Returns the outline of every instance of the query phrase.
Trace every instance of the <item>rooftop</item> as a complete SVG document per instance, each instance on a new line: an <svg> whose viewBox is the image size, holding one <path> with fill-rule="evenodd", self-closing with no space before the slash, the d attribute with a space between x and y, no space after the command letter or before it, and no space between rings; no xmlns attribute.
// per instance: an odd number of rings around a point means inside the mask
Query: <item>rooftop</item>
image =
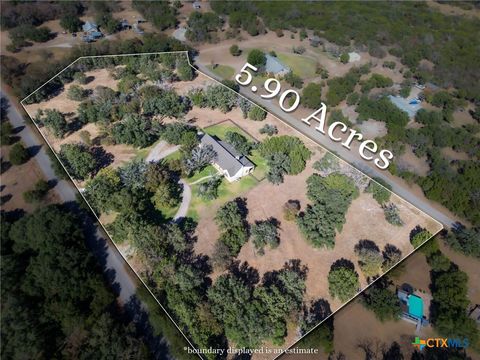
<svg viewBox="0 0 480 360"><path fill-rule="evenodd" d="M279 59L271 55L267 54L266 55L266 72L276 74L285 72L285 73L290 71L290 68L282 63Z"/></svg>
<svg viewBox="0 0 480 360"><path fill-rule="evenodd" d="M215 162L219 167L228 172L229 176L231 177L238 173L239 170L243 167L253 167L254 165L249 159L235 150L231 145L212 136L208 134L204 134L201 140L201 145L211 145L213 148L217 155Z"/></svg>

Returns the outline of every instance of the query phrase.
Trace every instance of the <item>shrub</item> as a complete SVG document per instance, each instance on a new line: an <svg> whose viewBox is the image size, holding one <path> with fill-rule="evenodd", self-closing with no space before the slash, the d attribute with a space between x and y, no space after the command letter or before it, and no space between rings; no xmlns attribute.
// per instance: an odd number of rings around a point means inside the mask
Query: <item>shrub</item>
<svg viewBox="0 0 480 360"><path fill-rule="evenodd" d="M77 101L81 101L85 99L87 97L88 93L88 91L77 85L71 85L67 93L67 98L71 100Z"/></svg>
<svg viewBox="0 0 480 360"><path fill-rule="evenodd" d="M242 52L238 46L239 45L233 44L230 48L229 50L231 55L233 56L237 56L241 55L241 51Z"/></svg>
<svg viewBox="0 0 480 360"><path fill-rule="evenodd" d="M340 57L340 62L344 64L348 63L349 61L349 54L347 53L342 53Z"/></svg>
<svg viewBox="0 0 480 360"><path fill-rule="evenodd" d="M274 125L269 124L265 124L259 131L260 134L266 134L270 136L272 136L278 133L278 130L276 126Z"/></svg>
<svg viewBox="0 0 480 360"><path fill-rule="evenodd" d="M251 106L250 110L248 111L248 115L249 119L256 121L261 121L265 119L267 115L267 113L264 109L260 107L255 105L256 106Z"/></svg>
<svg viewBox="0 0 480 360"><path fill-rule="evenodd" d="M300 210L300 202L297 200L289 200L284 204L283 209L283 216L285 220L290 221L294 221L296 218Z"/></svg>
<svg viewBox="0 0 480 360"><path fill-rule="evenodd" d="M29 157L30 157L28 151L22 144L18 143L15 143L10 150L9 155L9 161L14 165L19 165L23 164L28 161Z"/></svg>
<svg viewBox="0 0 480 360"><path fill-rule="evenodd" d="M247 62L253 65L253 66L260 67L264 66L266 63L266 57L264 53L260 50L256 49L252 49L249 53L248 55Z"/></svg>
<svg viewBox="0 0 480 360"><path fill-rule="evenodd" d="M329 290L331 297L338 298L341 302L345 302L353 297L357 292L360 286L357 272L354 269L353 264L350 263L346 266L342 260L339 260L333 264L328 275Z"/></svg>
<svg viewBox="0 0 480 360"><path fill-rule="evenodd" d="M388 203L390 204L382 205L382 207L384 211L385 219L391 224L397 226L402 226L405 224L404 223L400 217L398 211L398 209L396 205L392 203Z"/></svg>
<svg viewBox="0 0 480 360"><path fill-rule="evenodd" d="M25 192L23 195L24 198L27 203L36 203L40 201L45 197L48 192L50 187L49 186L48 182L44 180L39 180L35 185L34 189Z"/></svg>
<svg viewBox="0 0 480 360"><path fill-rule="evenodd" d="M321 95L322 97L322 85L320 84L314 83L310 83L305 86L305 87L302 92L302 96L301 100L303 105L308 108L314 109L318 109L320 106L322 102Z"/></svg>

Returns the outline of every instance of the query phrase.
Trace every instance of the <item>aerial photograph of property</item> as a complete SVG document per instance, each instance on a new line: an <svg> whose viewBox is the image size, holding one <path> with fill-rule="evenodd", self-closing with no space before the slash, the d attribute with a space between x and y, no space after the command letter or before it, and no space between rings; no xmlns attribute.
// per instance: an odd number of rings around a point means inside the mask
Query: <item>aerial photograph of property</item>
<svg viewBox="0 0 480 360"><path fill-rule="evenodd" d="M1 357L7 359L277 359L480 359L480 3L475 1L362 2L256 1L37 1L1 1L1 329Z"/></svg>

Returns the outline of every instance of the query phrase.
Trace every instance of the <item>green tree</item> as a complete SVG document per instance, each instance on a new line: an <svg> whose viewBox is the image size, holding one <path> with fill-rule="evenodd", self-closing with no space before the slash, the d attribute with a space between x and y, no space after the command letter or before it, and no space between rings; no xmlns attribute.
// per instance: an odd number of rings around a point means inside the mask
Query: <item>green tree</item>
<svg viewBox="0 0 480 360"><path fill-rule="evenodd" d="M251 106L248 112L248 118L255 121L262 121L266 118L267 114L267 113L265 110L258 106Z"/></svg>
<svg viewBox="0 0 480 360"><path fill-rule="evenodd" d="M349 61L349 54L347 53L342 53L340 56L340 62L344 64L348 63Z"/></svg>
<svg viewBox="0 0 480 360"><path fill-rule="evenodd" d="M118 143L130 144L134 146L143 148L153 144L158 137L157 130L153 128L150 118L137 114L128 114L119 122L115 123L111 130L112 138Z"/></svg>
<svg viewBox="0 0 480 360"><path fill-rule="evenodd" d="M69 32L72 33L79 31L81 28L83 23L79 17L70 14L66 16L63 16L60 20L60 25L64 30Z"/></svg>
<svg viewBox="0 0 480 360"><path fill-rule="evenodd" d="M81 101L85 99L88 95L88 92L81 87L77 85L71 85L67 93L67 98L71 100L77 101Z"/></svg>
<svg viewBox="0 0 480 360"><path fill-rule="evenodd" d="M233 44L229 49L231 55L233 56L237 56L241 55L241 51L237 44Z"/></svg>
<svg viewBox="0 0 480 360"><path fill-rule="evenodd" d="M378 319L383 322L390 320L395 320L399 319L402 312L399 300L395 293L390 290L383 284L378 284L376 283L363 293L362 302L366 308L373 311Z"/></svg>
<svg viewBox="0 0 480 360"><path fill-rule="evenodd" d="M218 196L218 189L222 181L221 177L214 176L207 181L203 182L199 185L198 192L200 196L201 197L207 200L212 200L217 198Z"/></svg>
<svg viewBox="0 0 480 360"><path fill-rule="evenodd" d="M266 58L265 53L258 49L252 49L249 53L247 58L247 62L254 66L259 67L263 67L266 63Z"/></svg>
<svg viewBox="0 0 480 360"><path fill-rule="evenodd" d="M41 201L47 194L50 188L50 187L47 181L43 180L39 180L35 185L33 189L25 192L23 195L24 198L27 203L37 203Z"/></svg>
<svg viewBox="0 0 480 360"><path fill-rule="evenodd" d="M241 199L236 199L236 200L228 202L218 209L215 218L217 224L222 233L221 233L219 241L224 243L229 248L231 256L236 256L239 252L244 243L248 240L248 225L245 218L245 213L241 207Z"/></svg>
<svg viewBox="0 0 480 360"><path fill-rule="evenodd" d="M264 255L264 247L268 244L271 248L275 248L279 245L280 239L278 232L278 220L271 218L263 221L256 221L254 225L252 225L251 230L251 234L255 248L260 255Z"/></svg>
<svg viewBox="0 0 480 360"><path fill-rule="evenodd" d="M410 241L413 247L416 248L432 237L432 235L429 231L418 226L412 231L410 238Z"/></svg>
<svg viewBox="0 0 480 360"><path fill-rule="evenodd" d="M379 185L377 182L371 181L370 181L367 188L364 190L368 193L371 193L374 199L381 205L385 204L386 203L390 200L391 194L391 190L390 192L391 187L387 184L383 182L379 182L384 186Z"/></svg>
<svg viewBox="0 0 480 360"><path fill-rule="evenodd" d="M85 145L76 143L70 144L62 144L60 148L59 156L68 173L75 179L79 180L83 180L89 176L93 172L97 166L97 162L96 160Z"/></svg>
<svg viewBox="0 0 480 360"><path fill-rule="evenodd" d="M248 139L244 136L234 131L227 131L225 135L225 141L231 145L240 153L244 155L248 155L250 152L252 148L252 143L248 141Z"/></svg>
<svg viewBox="0 0 480 360"><path fill-rule="evenodd" d="M162 210L165 207L172 207L177 206L181 199L181 193L178 184L172 181L168 182L163 182L159 184L152 198L152 202L158 210Z"/></svg>
<svg viewBox="0 0 480 360"><path fill-rule="evenodd" d="M333 264L328 274L329 292L332 297L337 298L342 302L345 302L353 297L358 291L360 286L357 272L354 269L353 264L349 263L345 264L346 261L339 260Z"/></svg>
<svg viewBox="0 0 480 360"><path fill-rule="evenodd" d="M19 165L23 164L29 160L30 156L27 149L20 143L15 143L11 148L9 154L9 161L14 165Z"/></svg>
<svg viewBox="0 0 480 360"><path fill-rule="evenodd" d="M100 170L94 178L87 181L85 188L84 195L91 205L96 211L98 215L103 212L108 212L114 208L114 203L112 200L113 196L120 190L121 184L120 177L115 169L109 168L105 168Z"/></svg>
<svg viewBox="0 0 480 360"><path fill-rule="evenodd" d="M367 278L367 279L371 279L376 276L381 272L383 261L383 257L378 248L373 241L367 240L361 240L354 246L355 253L358 257L358 263L362 271Z"/></svg>
<svg viewBox="0 0 480 360"><path fill-rule="evenodd" d="M398 208L395 204L391 203L386 204L382 205L382 207L384 211L385 219L391 224L397 226L401 226L405 225L399 214L399 212Z"/></svg>
<svg viewBox="0 0 480 360"><path fill-rule="evenodd" d="M68 132L68 125L63 114L57 110L53 109L48 109L44 111L44 118L40 121L53 132L54 136L61 138Z"/></svg>
<svg viewBox="0 0 480 360"><path fill-rule="evenodd" d="M322 101L322 85L320 84L315 83L311 82L305 86L302 92L302 104L308 108L315 109L316 109L320 108Z"/></svg>

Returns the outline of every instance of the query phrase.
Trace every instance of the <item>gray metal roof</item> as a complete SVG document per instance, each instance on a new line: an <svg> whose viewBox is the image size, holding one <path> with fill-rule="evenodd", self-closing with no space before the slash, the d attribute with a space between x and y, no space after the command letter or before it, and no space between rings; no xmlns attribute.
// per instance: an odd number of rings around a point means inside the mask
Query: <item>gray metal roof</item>
<svg viewBox="0 0 480 360"><path fill-rule="evenodd" d="M290 68L282 63L280 60L275 57L270 55L271 54L266 54L266 63L265 68L266 72L276 74L283 72L289 72Z"/></svg>
<svg viewBox="0 0 480 360"><path fill-rule="evenodd" d="M231 145L212 136L208 134L204 134L201 140L201 145L211 145L216 153L217 155L215 162L219 167L228 172L228 175L231 177L238 173L239 170L243 167L253 167L254 165L249 159L235 150Z"/></svg>

